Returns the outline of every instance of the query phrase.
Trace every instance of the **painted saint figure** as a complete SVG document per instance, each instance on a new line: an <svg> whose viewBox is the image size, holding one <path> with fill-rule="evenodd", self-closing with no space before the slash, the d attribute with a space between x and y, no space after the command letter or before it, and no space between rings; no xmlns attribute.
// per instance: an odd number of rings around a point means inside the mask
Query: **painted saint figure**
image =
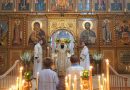
<svg viewBox="0 0 130 90"><path fill-rule="evenodd" d="M56 0L51 0L51 10L56 10L56 4L57 6L56 1Z"/></svg>
<svg viewBox="0 0 130 90"><path fill-rule="evenodd" d="M108 43L109 42L111 41L111 33L109 29L110 29L109 26L109 20L105 19L103 22L102 31L103 29L103 41Z"/></svg>
<svg viewBox="0 0 130 90"><path fill-rule="evenodd" d="M29 39L29 44L31 44L35 45L38 41L40 39L44 40L43 41L43 44L47 43L46 42L45 37L45 33L40 27L40 23L39 22L35 22L34 25L33 31L30 36Z"/></svg>
<svg viewBox="0 0 130 90"><path fill-rule="evenodd" d="M111 3L111 10L115 11L122 10L122 2L121 4L120 0L113 0L113 3Z"/></svg>
<svg viewBox="0 0 130 90"><path fill-rule="evenodd" d="M85 10L90 10L90 0L85 0Z"/></svg>
<svg viewBox="0 0 130 90"><path fill-rule="evenodd" d="M44 11L46 8L46 4L45 0L37 0L37 2L35 2L35 10L38 11Z"/></svg>
<svg viewBox="0 0 130 90"><path fill-rule="evenodd" d="M104 11L106 10L106 4L105 0L97 0L97 3L95 3L95 10L99 10Z"/></svg>
<svg viewBox="0 0 130 90"><path fill-rule="evenodd" d="M13 10L13 1L11 0L6 0L2 2L2 10Z"/></svg>
<svg viewBox="0 0 130 90"><path fill-rule="evenodd" d="M84 26L85 26L85 29L82 33L81 31L80 37L80 41L83 42L90 44L94 44L95 42L96 36L95 32L90 29L91 25L90 22L86 22Z"/></svg>
<svg viewBox="0 0 130 90"><path fill-rule="evenodd" d="M78 5L78 10L81 10L79 11L84 10L88 10L86 11L90 10L90 2L91 4L90 0L79 0Z"/></svg>
<svg viewBox="0 0 130 90"><path fill-rule="evenodd" d="M14 31L13 33L14 33L13 37L14 35L13 40L13 44L18 45L20 45L22 40L22 32L20 26L20 20L16 20L15 22Z"/></svg>
<svg viewBox="0 0 130 90"><path fill-rule="evenodd" d="M83 10L83 0L79 0L78 6L78 10Z"/></svg>
<svg viewBox="0 0 130 90"><path fill-rule="evenodd" d="M21 0L19 4L19 9L20 11L25 10L29 10L29 2L28 4L27 0Z"/></svg>

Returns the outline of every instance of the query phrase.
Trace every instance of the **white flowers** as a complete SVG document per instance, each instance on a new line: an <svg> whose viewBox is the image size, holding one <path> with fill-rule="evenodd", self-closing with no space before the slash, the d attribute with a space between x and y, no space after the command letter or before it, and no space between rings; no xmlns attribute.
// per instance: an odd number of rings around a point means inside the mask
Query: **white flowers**
<svg viewBox="0 0 130 90"><path fill-rule="evenodd" d="M100 53L96 51L95 53L94 51L93 58L94 60L98 61L102 59L103 57L104 56Z"/></svg>
<svg viewBox="0 0 130 90"><path fill-rule="evenodd" d="M23 60L25 63L30 62L30 61L32 57L32 53L28 51L24 52L20 57L22 61Z"/></svg>

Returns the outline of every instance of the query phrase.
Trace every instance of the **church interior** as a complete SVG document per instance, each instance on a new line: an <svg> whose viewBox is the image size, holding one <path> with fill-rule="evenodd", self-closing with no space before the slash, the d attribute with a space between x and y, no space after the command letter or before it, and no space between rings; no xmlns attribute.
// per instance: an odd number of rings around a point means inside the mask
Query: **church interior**
<svg viewBox="0 0 130 90"><path fill-rule="evenodd" d="M54 71L58 74L57 70L63 70L62 76L59 76L59 81L60 83L57 90L130 90L130 0L0 0L0 90L38 90L38 81L36 76L36 80L31 79L33 71L34 65L34 48L39 39L43 39L42 50L42 58L51 57L54 61ZM70 83L68 79L66 82L66 74L65 74L67 67L72 65L69 61L72 54L77 55L80 63L80 56L82 49L82 42L86 42L89 52L89 58L92 69L88 70L89 76L87 82L83 83L83 88L77 89L73 87L73 89L68 88ZM60 62L65 63L68 59L67 65L69 65L64 68L56 65ZM60 54L56 54L61 52L57 50L57 46L62 48L62 44L64 44L63 48L67 49ZM22 79L29 79L27 82L22 84ZM31 76L26 76L26 72ZM74 85L78 83L75 80ZM19 83L19 87L18 88L17 83Z"/></svg>

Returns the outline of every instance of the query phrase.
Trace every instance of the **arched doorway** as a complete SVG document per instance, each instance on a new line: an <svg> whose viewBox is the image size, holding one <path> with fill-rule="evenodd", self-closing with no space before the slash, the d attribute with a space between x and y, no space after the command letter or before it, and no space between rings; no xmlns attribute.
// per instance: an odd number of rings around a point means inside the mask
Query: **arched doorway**
<svg viewBox="0 0 130 90"><path fill-rule="evenodd" d="M72 33L70 32L68 31L70 30L63 29L59 29L57 30L53 33L52 34L50 38L50 45L52 49L52 53L54 53L56 48L57 42L61 43L60 42L60 40L64 40L63 39L68 41L69 39L69 43L67 43L67 45L70 50L71 55L73 52L74 54L74 38ZM59 40L59 41L58 42L58 40Z"/></svg>

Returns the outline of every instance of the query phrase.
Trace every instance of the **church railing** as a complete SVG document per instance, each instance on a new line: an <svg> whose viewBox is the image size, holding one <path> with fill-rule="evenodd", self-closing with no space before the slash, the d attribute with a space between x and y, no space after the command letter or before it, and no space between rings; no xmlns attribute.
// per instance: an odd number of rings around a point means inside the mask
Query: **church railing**
<svg viewBox="0 0 130 90"><path fill-rule="evenodd" d="M127 82L128 78L125 76L121 75L110 65L109 64L110 72L110 90L127 90Z"/></svg>
<svg viewBox="0 0 130 90"><path fill-rule="evenodd" d="M3 75L0 75L0 90L2 90L9 89L10 85L16 84L16 80L19 73L18 71L20 70L18 70L20 65L20 61L18 60L16 60L13 66L6 71Z"/></svg>

